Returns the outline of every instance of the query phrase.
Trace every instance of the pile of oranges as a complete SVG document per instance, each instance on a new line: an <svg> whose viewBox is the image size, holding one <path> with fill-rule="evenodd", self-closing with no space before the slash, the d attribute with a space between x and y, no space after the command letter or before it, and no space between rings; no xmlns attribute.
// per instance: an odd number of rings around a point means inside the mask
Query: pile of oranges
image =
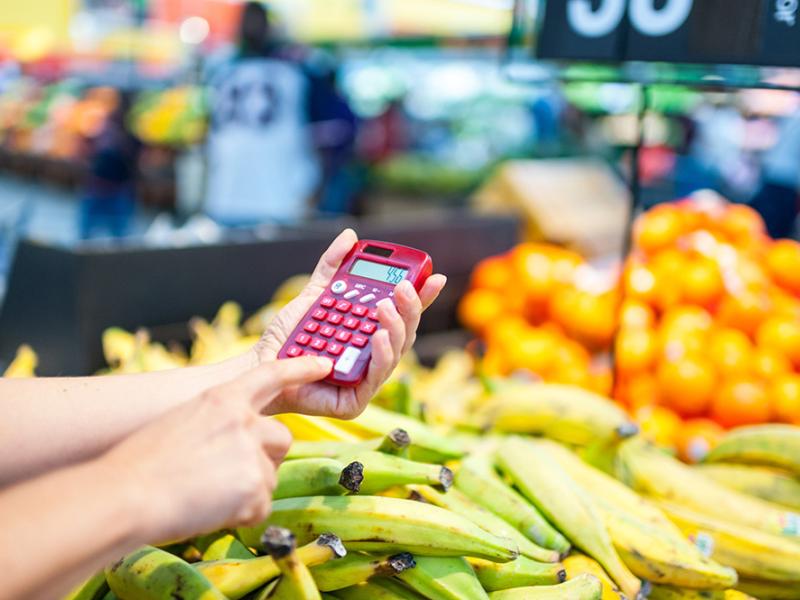
<svg viewBox="0 0 800 600"><path fill-rule="evenodd" d="M747 206L706 198L659 205L640 216L634 230L634 250L621 271L621 281L591 267L570 251L545 245L521 244L506 255L486 259L475 268L471 287L459 307L461 322L484 337L487 348L484 367L488 372L507 373L524 368L546 380L573 383L612 395L635 415L650 436L689 459L698 457L728 428L746 424L780 421L800 424L800 244L791 240L771 240L759 214ZM615 373L613 390L609 356L613 354Z"/></svg>

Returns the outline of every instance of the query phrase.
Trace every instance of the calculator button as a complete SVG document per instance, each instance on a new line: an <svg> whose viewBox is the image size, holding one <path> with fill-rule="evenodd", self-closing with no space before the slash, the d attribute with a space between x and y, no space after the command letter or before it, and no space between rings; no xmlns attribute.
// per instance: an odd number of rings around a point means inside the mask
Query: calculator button
<svg viewBox="0 0 800 600"><path fill-rule="evenodd" d="M320 329L319 331L320 335L324 336L325 337L331 337L335 334L336 330L335 328L329 325L323 325Z"/></svg>
<svg viewBox="0 0 800 600"><path fill-rule="evenodd" d="M320 338L316 338L314 339L313 339L310 345L315 350L320 351L324 350L327 345L326 341Z"/></svg>
<svg viewBox="0 0 800 600"><path fill-rule="evenodd" d="M289 357L297 357L301 355L303 351L298 347L296 346L291 346L291 347L287 349L286 354Z"/></svg>
<svg viewBox="0 0 800 600"><path fill-rule="evenodd" d="M351 311L354 316L359 317L366 316L369 310L366 306L358 304L353 306Z"/></svg>
<svg viewBox="0 0 800 600"><path fill-rule="evenodd" d="M337 301L333 298L329 296L323 296L320 301L320 305L325 308L330 308L334 306L336 302Z"/></svg>
<svg viewBox="0 0 800 600"><path fill-rule="evenodd" d="M361 291L353 289L345 293L343 297L348 300L353 298L359 295Z"/></svg>
<svg viewBox="0 0 800 600"><path fill-rule="evenodd" d="M367 303L370 302L376 298L375 294L371 293L370 293L361 297L359 301L363 303Z"/></svg>
<svg viewBox="0 0 800 600"><path fill-rule="evenodd" d="M369 335L373 334L376 330L376 325L373 323L369 322L365 322L361 324L360 331Z"/></svg>
<svg viewBox="0 0 800 600"><path fill-rule="evenodd" d="M352 333L348 331L344 330L340 330L335 334L335 339L340 342L345 343L349 341L352 335Z"/></svg>
<svg viewBox="0 0 800 600"><path fill-rule="evenodd" d="M344 349L343 345L333 342L329 344L327 350L328 353L334 356L340 355Z"/></svg>
<svg viewBox="0 0 800 600"><path fill-rule="evenodd" d="M298 345L305 346L311 341L311 337L307 334L303 333L300 334L295 337L295 341Z"/></svg>
<svg viewBox="0 0 800 600"><path fill-rule="evenodd" d="M350 302L342 300L337 303L335 307L337 311L342 312L348 312L352 306Z"/></svg>
<svg viewBox="0 0 800 600"><path fill-rule="evenodd" d="M364 347L367 343L368 339L364 336L358 335L353 335L351 342L353 346L359 347L360 348Z"/></svg>
<svg viewBox="0 0 800 600"><path fill-rule="evenodd" d="M310 322L306 322L304 326L304 330L310 333L312 333L316 332L319 328L319 324L313 321L308 321Z"/></svg>
<svg viewBox="0 0 800 600"><path fill-rule="evenodd" d="M340 294L344 292L347 288L347 283L343 280L338 280L333 282L331 286L331 291L335 294Z"/></svg>
<svg viewBox="0 0 800 600"><path fill-rule="evenodd" d="M321 308L316 308L312 313L312 318L316 320L324 320L327 316L327 311Z"/></svg>
<svg viewBox="0 0 800 600"><path fill-rule="evenodd" d="M332 324L337 325L341 323L343 319L343 315L336 313L332 312L328 314L327 321Z"/></svg>
<svg viewBox="0 0 800 600"><path fill-rule="evenodd" d="M315 352L311 351L305 351L303 354L303 356L308 356L315 357L319 355Z"/></svg>
<svg viewBox="0 0 800 600"><path fill-rule="evenodd" d="M359 320L353 317L349 317L345 319L344 318L343 326L349 329L354 329L358 328L360 324Z"/></svg>
<svg viewBox="0 0 800 600"><path fill-rule="evenodd" d="M334 371L344 374L348 374L352 369L361 352L360 350L352 347L347 347L334 365Z"/></svg>
<svg viewBox="0 0 800 600"><path fill-rule="evenodd" d="M377 310L370 310L368 314L368 318L373 321L379 321L378 317Z"/></svg>

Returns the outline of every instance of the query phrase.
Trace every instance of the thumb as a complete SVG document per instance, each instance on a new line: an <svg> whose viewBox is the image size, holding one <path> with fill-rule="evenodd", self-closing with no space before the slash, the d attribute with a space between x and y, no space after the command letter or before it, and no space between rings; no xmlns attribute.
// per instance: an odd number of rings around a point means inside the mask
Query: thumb
<svg viewBox="0 0 800 600"><path fill-rule="evenodd" d="M297 358L274 360L255 368L243 375L235 382L238 388L251 398L253 409L259 413L278 395L287 387L296 386L321 380L331 372L333 365L332 360L322 357L315 357L306 356Z"/></svg>

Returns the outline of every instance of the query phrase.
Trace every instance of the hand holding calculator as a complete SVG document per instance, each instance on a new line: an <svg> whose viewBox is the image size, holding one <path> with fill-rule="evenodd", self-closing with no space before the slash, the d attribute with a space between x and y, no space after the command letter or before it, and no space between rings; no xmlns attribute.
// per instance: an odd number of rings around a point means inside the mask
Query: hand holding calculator
<svg viewBox="0 0 800 600"><path fill-rule="evenodd" d="M289 358L307 355L328 357L334 362L333 370L325 381L338 386L356 386L364 379L371 356L370 340L378 328L377 303L384 298L393 299L395 285L408 278L418 292L432 272L432 262L429 254L416 249L391 243L360 239L346 256L329 284L292 332L278 354L278 358Z"/></svg>

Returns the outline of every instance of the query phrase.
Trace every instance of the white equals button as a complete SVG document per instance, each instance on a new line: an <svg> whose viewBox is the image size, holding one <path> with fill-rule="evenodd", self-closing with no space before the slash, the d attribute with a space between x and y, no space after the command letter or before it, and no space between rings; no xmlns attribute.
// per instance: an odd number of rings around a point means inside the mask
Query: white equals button
<svg viewBox="0 0 800 600"><path fill-rule="evenodd" d="M344 374L348 374L352 369L361 352L361 351L353 347L347 347L337 361L334 367L334 371Z"/></svg>

